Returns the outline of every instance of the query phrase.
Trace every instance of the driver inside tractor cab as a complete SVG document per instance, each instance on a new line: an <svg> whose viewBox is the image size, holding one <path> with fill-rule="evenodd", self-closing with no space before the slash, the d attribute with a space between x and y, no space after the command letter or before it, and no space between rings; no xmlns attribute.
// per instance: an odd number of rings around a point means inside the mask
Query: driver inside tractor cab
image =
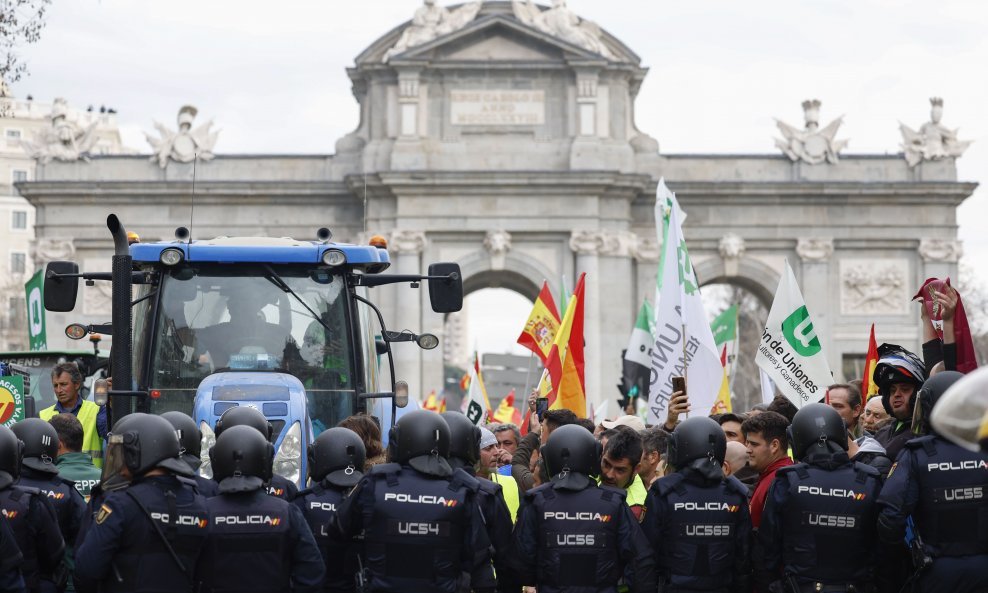
<svg viewBox="0 0 988 593"><path fill-rule="evenodd" d="M272 300L270 292L255 290L237 290L226 293L226 311L229 320L196 331L196 347L200 364L210 365L214 371L221 368L240 369L276 368L280 367L290 335L289 303L283 295L276 302ZM269 323L266 313L278 311L279 323Z"/></svg>

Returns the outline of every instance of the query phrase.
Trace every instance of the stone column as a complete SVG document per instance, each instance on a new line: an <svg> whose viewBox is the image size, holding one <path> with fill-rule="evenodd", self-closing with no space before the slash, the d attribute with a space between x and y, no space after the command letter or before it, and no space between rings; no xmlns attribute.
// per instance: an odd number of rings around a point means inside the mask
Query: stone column
<svg viewBox="0 0 988 593"><path fill-rule="evenodd" d="M841 353L835 350L833 336L834 320L839 318L840 312L839 303L828 297L832 294L830 276L830 264L834 248L834 241L832 237L824 238L802 238L797 241L796 251L801 261L801 270L800 287L805 301L812 318L815 331L828 358L831 370L838 377L842 376L842 364Z"/></svg>
<svg viewBox="0 0 988 593"><path fill-rule="evenodd" d="M417 289L403 283L392 286L394 293L394 324L388 328L393 331L409 330L415 333L420 333L421 329L423 304L429 301L422 293L428 288L424 285ZM393 269L395 274L418 274L421 269L421 255L426 246L427 241L424 231L397 229L392 232L389 247L395 263ZM422 393L422 351L415 343L397 343L392 345L395 363L396 379L407 380L411 396L420 397Z"/></svg>
<svg viewBox="0 0 988 593"><path fill-rule="evenodd" d="M595 230L573 230L568 244L576 256L574 291L576 282L581 274L586 273L584 300L585 374L585 390L588 408L601 402L602 382L602 366L603 362L601 338L601 292L600 261L599 254L604 244L602 232ZM560 303L560 313L563 314L566 304Z"/></svg>
<svg viewBox="0 0 988 593"><path fill-rule="evenodd" d="M397 170L422 169L427 165L422 147L421 139L424 134L424 112L426 103L423 99L424 90L420 84L420 71L416 69L407 69L403 68L398 71L398 116L399 120L398 135L392 153L392 169Z"/></svg>
<svg viewBox="0 0 988 593"><path fill-rule="evenodd" d="M622 375L622 351L627 345L643 294L637 294L633 280L632 253L638 243L636 235L628 231L614 230L604 230L601 234L601 242L597 281L593 283L597 290L596 300L598 304L596 315L600 362L595 368L599 370L595 392L588 392L588 400L595 406L606 400L616 402L609 405L610 415L618 412L616 403L619 393L616 387Z"/></svg>

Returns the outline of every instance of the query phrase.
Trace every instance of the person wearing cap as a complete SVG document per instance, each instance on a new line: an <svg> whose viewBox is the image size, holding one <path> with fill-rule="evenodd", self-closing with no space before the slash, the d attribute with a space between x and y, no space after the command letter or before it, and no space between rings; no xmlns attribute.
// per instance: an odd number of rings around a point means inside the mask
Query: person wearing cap
<svg viewBox="0 0 988 593"><path fill-rule="evenodd" d="M66 546L68 563L71 568L71 555L85 510L85 501L80 493L76 490L74 482L61 477L55 462L59 445L58 434L53 426L40 418L27 418L14 424L11 429L24 444L20 475L16 483L20 486L34 488L38 490L48 498L55 510L61 534Z"/></svg>
<svg viewBox="0 0 988 593"><path fill-rule="evenodd" d="M641 436L633 427L626 424L614 424L616 433L607 439L600 462L600 483L624 490L626 494L626 501L636 518L641 521L644 515L647 491L638 473L643 455L643 444ZM640 418L626 415L624 418L631 418L644 425Z"/></svg>
<svg viewBox="0 0 988 593"><path fill-rule="evenodd" d="M308 469L311 486L299 492L293 503L301 510L319 546L326 569L323 590L343 593L355 591L355 576L359 569L358 555L360 550L359 538L346 541L338 541L330 535L328 528L347 495L363 477L363 470L366 459L366 449L363 441L357 433L346 428L334 427L320 433L308 450Z"/></svg>
<svg viewBox="0 0 988 593"><path fill-rule="evenodd" d="M170 423L162 417L134 412L119 419L108 437L103 484L114 483L117 477L130 484L124 489L109 492L98 510L76 550L75 585L82 590L82 583L91 590L98 586L101 592L159 592L189 590L200 553L205 542L208 524L205 498L198 494L193 485L178 478L193 476L189 466L179 458L181 448L178 436Z"/></svg>
<svg viewBox="0 0 988 593"><path fill-rule="evenodd" d="M99 483L101 476L101 471L94 466L91 456L81 451L84 434L82 426L78 419L72 414L64 413L53 416L49 421L58 435L58 446L56 464L59 475L63 478L71 481L87 503L90 497L91 489Z"/></svg>
<svg viewBox="0 0 988 593"><path fill-rule="evenodd" d="M391 430L389 436L389 463L374 466L344 501L331 526L336 536L346 541L363 532L364 569L359 576L365 589L377 593L432 593L436 591L452 592L469 589L486 593L494 590L479 584L493 582L489 539L485 531L476 496L478 482L463 471L454 471L447 461L450 451L450 429L445 420L436 412L417 410L403 415Z"/></svg>
<svg viewBox="0 0 988 593"><path fill-rule="evenodd" d="M273 446L259 431L247 426L232 426L223 431L209 452L212 469L219 486L219 494L206 502L209 529L195 575L196 591L203 593L220 592L265 592L292 591L298 593L312 593L322 590L325 571L323 559L309 526L298 507L279 498L267 495L263 486L270 478L274 454Z"/></svg>
<svg viewBox="0 0 988 593"><path fill-rule="evenodd" d="M593 591L597 593L616 593L620 578L627 576L629 590L635 593L653 593L657 590L653 553L636 519L625 502L624 490L598 485L590 476L599 473L600 445L589 431L575 424L555 428L542 451L548 482L525 493L514 534L512 562L523 584L536 586L540 593L561 593L571 591Z"/></svg>
<svg viewBox="0 0 988 593"><path fill-rule="evenodd" d="M44 588L51 590L60 579L58 575L65 574L63 561L65 546L59 527L55 511L47 496L34 488L14 485L20 474L23 444L10 428L0 425L0 514L8 524L23 558L19 565L27 592L39 592ZM7 568L7 560L2 558L0 564Z"/></svg>
<svg viewBox="0 0 988 593"><path fill-rule="evenodd" d="M918 550L923 557L914 577L918 582L917 590L930 593L971 593L988 591L988 454L958 445L942 436L931 418L942 397L966 379L957 371L944 371L927 380L917 396L919 402L918 431L927 435L908 441L893 467L879 497L878 533L882 540L891 543L901 542L906 534L909 518L913 520L914 556Z"/></svg>

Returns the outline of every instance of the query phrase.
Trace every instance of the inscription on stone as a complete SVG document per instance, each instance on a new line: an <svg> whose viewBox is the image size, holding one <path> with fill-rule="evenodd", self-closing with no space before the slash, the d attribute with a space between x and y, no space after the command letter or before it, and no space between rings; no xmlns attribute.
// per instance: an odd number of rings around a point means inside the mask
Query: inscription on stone
<svg viewBox="0 0 988 593"><path fill-rule="evenodd" d="M501 90L455 90L450 92L450 106L451 124L456 125L476 125L495 126L518 125L543 125L545 121L545 92L541 90L527 91Z"/></svg>

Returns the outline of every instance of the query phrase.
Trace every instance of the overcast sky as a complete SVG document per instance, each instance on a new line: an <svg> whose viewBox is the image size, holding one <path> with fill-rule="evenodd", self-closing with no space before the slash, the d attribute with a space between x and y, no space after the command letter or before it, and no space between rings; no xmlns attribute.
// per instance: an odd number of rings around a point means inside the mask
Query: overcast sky
<svg viewBox="0 0 988 593"><path fill-rule="evenodd" d="M637 126L657 139L663 153L774 153L775 117L801 127L801 100L815 98L822 100L821 123L846 115L838 137L851 139L846 153L899 152L899 120L915 129L928 120L930 96L945 98L944 125L960 129L960 138L976 141L958 164L960 180L988 181L988 34L988 4L982 0L923 0L734 1L570 0L568 6L624 41L650 70L637 101ZM127 0L61 0L53 3L41 42L22 51L31 75L13 86L14 94L48 102L62 95L75 107L106 105L117 109L126 144L148 152L142 131L152 129L152 119L172 126L179 106L190 102L221 129L218 153L332 153L335 140L357 126L357 108L345 70L369 43L411 17L420 0L294 0L282 3L247 0L177 0L146 2ZM988 192L981 188L958 211L966 251L985 277L988 272Z"/></svg>

